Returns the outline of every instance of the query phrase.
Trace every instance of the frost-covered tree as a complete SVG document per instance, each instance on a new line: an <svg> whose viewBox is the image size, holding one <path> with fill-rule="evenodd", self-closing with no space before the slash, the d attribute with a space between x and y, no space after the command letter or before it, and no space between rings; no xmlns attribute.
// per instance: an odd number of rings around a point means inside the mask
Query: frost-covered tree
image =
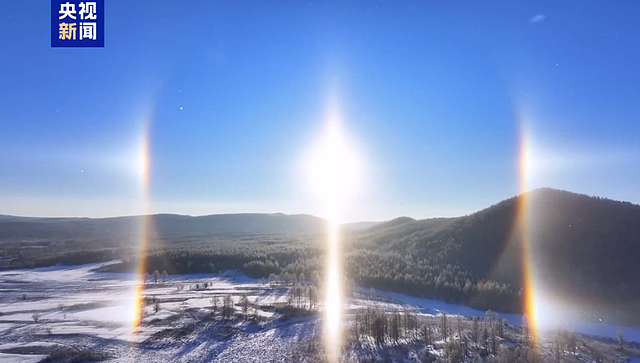
<svg viewBox="0 0 640 363"><path fill-rule="evenodd" d="M390 323L390 336L393 341L397 343L400 337L400 317L399 313L396 311L391 314Z"/></svg>
<svg viewBox="0 0 640 363"><path fill-rule="evenodd" d="M472 320L471 336L471 340L476 344L478 344L480 335L480 325L479 318L477 317L473 317Z"/></svg>
<svg viewBox="0 0 640 363"><path fill-rule="evenodd" d="M287 304L291 306L292 306L295 300L295 288L290 288L287 293Z"/></svg>
<svg viewBox="0 0 640 363"><path fill-rule="evenodd" d="M485 319L488 325L488 330L490 342L491 352L496 355L497 351L498 345L498 340L497 336L499 332L499 325L501 324L501 320L499 319L498 314L490 310L488 310L485 315Z"/></svg>
<svg viewBox="0 0 640 363"><path fill-rule="evenodd" d="M295 286L291 288L293 292L293 294L296 304L297 307L302 307L302 299L305 294L306 296L306 290L304 286L300 285L295 285Z"/></svg>
<svg viewBox="0 0 640 363"><path fill-rule="evenodd" d="M221 303L220 302L220 298L217 296L215 296L211 298L210 301L212 308L212 314L215 316L217 313Z"/></svg>
<svg viewBox="0 0 640 363"><path fill-rule="evenodd" d="M165 270L163 270L161 274L162 282L165 283L167 279L168 275L167 271Z"/></svg>
<svg viewBox="0 0 640 363"><path fill-rule="evenodd" d="M154 283L157 283L159 278L160 274L158 270L155 270L153 273L154 279Z"/></svg>
<svg viewBox="0 0 640 363"><path fill-rule="evenodd" d="M444 313L441 315L440 324L440 330L442 337L445 342L447 341L449 329L447 317L446 313Z"/></svg>
<svg viewBox="0 0 640 363"><path fill-rule="evenodd" d="M248 316L249 306L250 308L250 302L247 295L246 294L242 294L240 298L240 304L242 312L245 318L246 320Z"/></svg>
<svg viewBox="0 0 640 363"><path fill-rule="evenodd" d="M36 324L37 324L41 316L41 314L37 312L33 314L32 313L32 318Z"/></svg>
<svg viewBox="0 0 640 363"><path fill-rule="evenodd" d="M311 310L316 309L319 298L319 292L317 287L312 285L308 287L307 292L309 300L309 309Z"/></svg>
<svg viewBox="0 0 640 363"><path fill-rule="evenodd" d="M447 362L463 362L465 354L464 349L460 340L451 339L445 343L444 350L444 355Z"/></svg>
<svg viewBox="0 0 640 363"><path fill-rule="evenodd" d="M420 337L424 343L427 347L433 344L433 336L432 329L429 323L425 323L421 326L420 333Z"/></svg>
<svg viewBox="0 0 640 363"><path fill-rule="evenodd" d="M231 295L226 295L224 299L223 300L223 318L226 319L233 317L234 309L234 303L232 298Z"/></svg>

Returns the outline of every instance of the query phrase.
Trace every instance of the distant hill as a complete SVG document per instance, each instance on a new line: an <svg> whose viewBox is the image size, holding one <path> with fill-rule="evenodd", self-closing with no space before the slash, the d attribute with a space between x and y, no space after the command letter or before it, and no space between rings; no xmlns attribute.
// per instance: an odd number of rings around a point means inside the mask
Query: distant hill
<svg viewBox="0 0 640 363"><path fill-rule="evenodd" d="M372 228L373 227L380 224L384 223L386 222L374 221L361 221L363 222L346 223L341 225L341 227L346 228L353 231L360 231Z"/></svg>
<svg viewBox="0 0 640 363"><path fill-rule="evenodd" d="M132 216L108 218L37 218L2 216L0 220L0 241L30 239L84 238L90 239L95 237L106 238L137 235L144 218L153 227L153 231L160 235L173 235L186 234L190 235L209 234L278 234L301 233L316 233L326 230L326 221L320 218L309 215L261 214L223 214L191 217L183 215L163 214L157 214L148 216Z"/></svg>
<svg viewBox="0 0 640 363"><path fill-rule="evenodd" d="M498 291L497 295L511 294L517 297L523 284L523 242L528 241L530 248L528 259L538 285L547 293L584 306L619 305L640 307L640 209L639 205L545 188L511 198L473 214L459 218L416 221L406 217L375 226L360 235L360 243L382 253L410 256L410 260L393 258L388 268L378 262L379 268L396 281L391 286L398 286L406 280L406 273L422 283L432 284L435 292L448 287L445 296L459 296L463 299L475 299L474 294L465 290L465 280L477 286L484 281L495 281L499 286L481 287ZM528 212L527 222L520 225L518 217L526 204ZM375 263L371 261L358 261L357 255L354 259L364 268ZM373 282L376 272L369 274ZM406 282L408 290L414 286Z"/></svg>
<svg viewBox="0 0 640 363"><path fill-rule="evenodd" d="M372 242L380 246L388 248L401 246L407 242L406 239L425 238L445 229L460 218L435 218L420 220L416 220L409 217L399 217L390 221L378 224L370 228L363 231L360 235L361 240Z"/></svg>

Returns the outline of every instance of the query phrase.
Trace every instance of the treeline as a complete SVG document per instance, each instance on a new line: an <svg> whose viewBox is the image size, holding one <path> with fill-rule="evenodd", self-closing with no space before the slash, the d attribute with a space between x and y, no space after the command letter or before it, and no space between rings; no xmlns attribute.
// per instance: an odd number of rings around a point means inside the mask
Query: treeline
<svg viewBox="0 0 640 363"><path fill-rule="evenodd" d="M220 246L205 248L186 247L173 249L161 249L148 252L144 262L146 272L150 273L155 270L165 270L170 274L220 273L230 270L241 272L253 278L267 278L271 273L280 274L289 273L297 276L304 272L307 276L313 276L318 270L317 255L316 251L303 248L290 248L266 247L255 244L247 244L242 246L232 247ZM105 267L102 271L115 272L137 272L139 262L137 257L123 259L121 263Z"/></svg>
<svg viewBox="0 0 640 363"><path fill-rule="evenodd" d="M521 312L521 291L514 291L508 284L490 280L480 279L456 266L451 265L431 264L427 260L388 251L347 247L345 255L345 279L347 284L406 293L411 295L442 300L453 303L461 303L483 310L490 309L507 312ZM221 246L202 248L186 247L151 251L145 260L146 272L150 274L155 270L166 271L170 274L213 273L223 273L229 270L240 272L254 278L268 278L273 284L275 275L280 280L275 283L286 281L287 285L302 275L313 284L322 280L323 249L308 246L299 248L291 246L264 246L256 243L239 246ZM105 267L103 271L120 272L137 272L138 258L123 259L122 263Z"/></svg>
<svg viewBox="0 0 640 363"><path fill-rule="evenodd" d="M58 264L71 265L80 265L87 264L110 261L120 259L128 254L125 251L113 248L109 249L97 249L89 248L85 250L68 252L63 251L41 257L25 256L20 255L14 259L10 265L0 266L0 269L33 268L53 266Z"/></svg>
<svg viewBox="0 0 640 363"><path fill-rule="evenodd" d="M457 266L436 264L431 264L423 259L418 259L410 255L401 256L397 253L358 249L350 252L347 256L347 268L349 274L357 284L361 286L406 293L411 295L442 300L453 303L461 303L482 310L492 309L505 312L522 312L521 290L515 291L508 284L490 280L480 279Z"/></svg>

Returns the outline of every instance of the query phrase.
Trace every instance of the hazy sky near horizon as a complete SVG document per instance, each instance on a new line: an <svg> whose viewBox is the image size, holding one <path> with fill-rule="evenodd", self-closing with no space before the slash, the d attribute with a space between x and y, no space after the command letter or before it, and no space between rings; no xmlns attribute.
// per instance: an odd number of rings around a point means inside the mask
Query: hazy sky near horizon
<svg viewBox="0 0 640 363"><path fill-rule="evenodd" d="M39 216L106 216L136 214L143 211L197 215L242 212L322 213L301 174L309 146L317 140L332 107L336 105L343 127L363 163L359 187L349 204L346 221L382 220L404 215L420 218L469 214L518 193L520 189L520 151L526 139L530 180L527 189L545 186L640 203L640 24L637 20L640 3L633 1L250 1L105 1L105 48L50 48L50 1L0 1L0 214ZM144 208L140 168L141 142L146 134L149 144L148 210Z"/></svg>

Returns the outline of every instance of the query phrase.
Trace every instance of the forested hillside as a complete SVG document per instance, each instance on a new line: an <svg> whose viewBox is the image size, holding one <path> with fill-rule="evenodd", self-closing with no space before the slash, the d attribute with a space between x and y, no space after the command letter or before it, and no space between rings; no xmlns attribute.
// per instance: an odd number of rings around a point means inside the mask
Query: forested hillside
<svg viewBox="0 0 640 363"><path fill-rule="evenodd" d="M349 266L356 279L373 286L410 292L419 295L434 296L479 307L499 307L503 310L520 310L523 281L523 258L529 258L535 277L548 293L559 295L565 300L577 302L588 301L594 310L609 306L621 307L625 310L637 310L640 299L640 264L636 261L640 255L640 206L627 203L551 189L540 189L505 201L471 215L455 219L415 221L404 219L375 227L363 234L349 254ZM529 241L530 255L523 256L523 241ZM517 224L521 211L527 211L525 223ZM418 228L419 223L423 223L423 228Z"/></svg>

